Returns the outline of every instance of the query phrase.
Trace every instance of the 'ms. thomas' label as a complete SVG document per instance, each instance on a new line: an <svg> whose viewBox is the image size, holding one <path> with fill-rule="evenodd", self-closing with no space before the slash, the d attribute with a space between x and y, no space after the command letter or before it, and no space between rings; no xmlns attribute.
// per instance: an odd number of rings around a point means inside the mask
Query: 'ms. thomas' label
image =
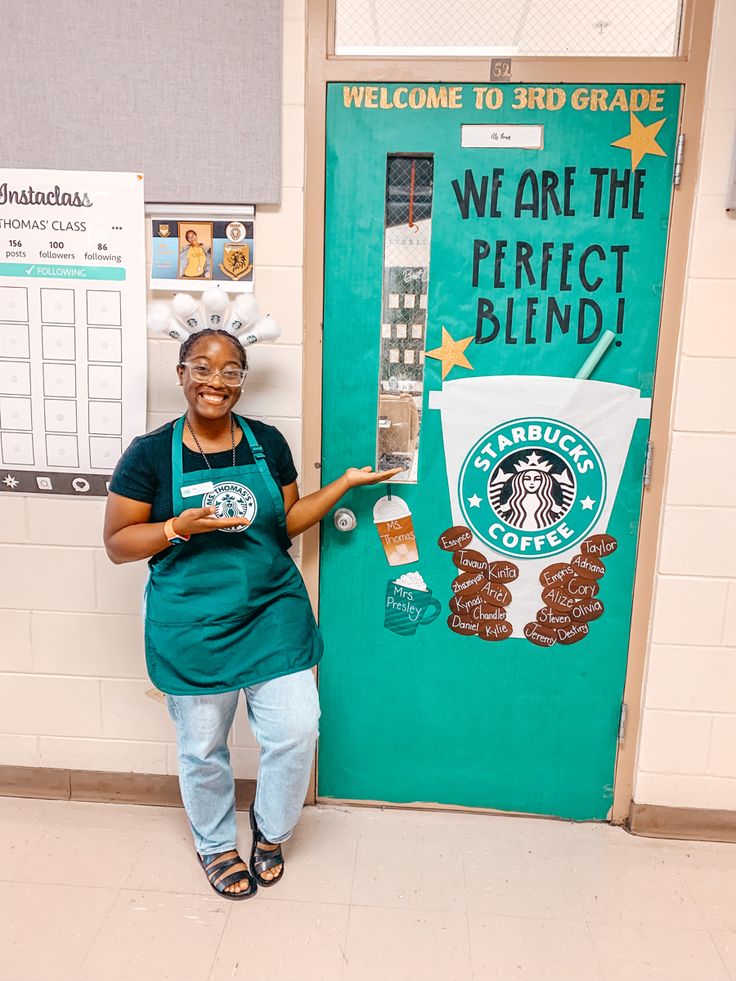
<svg viewBox="0 0 736 981"><path fill-rule="evenodd" d="M215 511L214 518L243 518L243 525L218 529L224 532L243 532L253 521L257 511L257 504L255 496L249 488L239 483L233 482L222 482L215 485L211 491L204 495L202 502L202 507L214 507Z"/></svg>
<svg viewBox="0 0 736 981"><path fill-rule="evenodd" d="M569 550L588 535L598 519L604 504L606 491L606 474L600 455L590 440L578 430L560 420L541 418L522 418L508 421L485 434L469 451L461 469L458 492L461 511L468 525L478 537L495 551L519 558L543 558Z"/></svg>

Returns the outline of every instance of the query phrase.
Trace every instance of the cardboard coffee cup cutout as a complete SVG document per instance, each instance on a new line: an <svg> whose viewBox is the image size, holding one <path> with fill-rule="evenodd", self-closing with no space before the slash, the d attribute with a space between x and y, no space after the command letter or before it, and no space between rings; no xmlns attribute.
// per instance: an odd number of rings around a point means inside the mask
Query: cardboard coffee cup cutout
<svg viewBox="0 0 736 981"><path fill-rule="evenodd" d="M388 582L385 595L385 603L384 626L393 632L405 636L413 636L419 628L431 624L441 613L441 603L432 597L432 593L419 572L410 572Z"/></svg>
<svg viewBox="0 0 736 981"><path fill-rule="evenodd" d="M394 566L416 563L419 557L411 512L405 501L393 495L391 497L385 496L376 501L373 511L373 519L386 555L389 565Z"/></svg>

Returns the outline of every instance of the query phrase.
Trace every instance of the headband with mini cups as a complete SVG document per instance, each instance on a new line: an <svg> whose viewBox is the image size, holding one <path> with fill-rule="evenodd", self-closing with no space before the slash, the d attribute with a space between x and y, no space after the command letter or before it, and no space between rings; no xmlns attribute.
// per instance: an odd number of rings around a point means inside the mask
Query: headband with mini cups
<svg viewBox="0 0 736 981"><path fill-rule="evenodd" d="M156 301L149 304L147 310L147 327L154 336L169 337L183 343L192 335L206 329L221 330L238 340L244 348L262 341L274 341L280 336L281 328L269 314L261 318L258 304L252 293L239 293L232 304L227 293L218 287L212 287L204 292L198 301L191 293L176 293L170 302Z"/></svg>

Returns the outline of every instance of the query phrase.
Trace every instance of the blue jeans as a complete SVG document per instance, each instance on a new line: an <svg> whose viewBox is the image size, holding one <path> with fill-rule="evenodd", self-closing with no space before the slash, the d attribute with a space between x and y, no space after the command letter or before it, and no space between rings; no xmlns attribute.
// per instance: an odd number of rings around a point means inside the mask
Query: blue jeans
<svg viewBox="0 0 736 981"><path fill-rule="evenodd" d="M319 707L318 696L312 670L305 670L244 688L249 720L260 749L260 762L254 810L258 827L269 842L280 843L289 838L301 812L307 789L318 731ZM234 783L227 740L234 718L240 690L209 695L167 695L167 707L176 726L181 794L192 831L196 849L200 855L216 854L236 848L236 827Z"/></svg>

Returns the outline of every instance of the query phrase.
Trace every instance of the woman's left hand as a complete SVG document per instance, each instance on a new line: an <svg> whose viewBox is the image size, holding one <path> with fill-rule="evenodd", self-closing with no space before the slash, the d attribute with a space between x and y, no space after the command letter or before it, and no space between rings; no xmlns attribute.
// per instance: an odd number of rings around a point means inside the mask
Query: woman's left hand
<svg viewBox="0 0 736 981"><path fill-rule="evenodd" d="M300 499L296 482L283 488L285 507L287 514L287 528L289 535L293 538L321 520L330 509L353 487L374 485L392 478L404 470L399 467L380 472L373 471L371 465L361 468L348 468L342 476L304 498Z"/></svg>
<svg viewBox="0 0 736 981"><path fill-rule="evenodd" d="M361 468L348 468L344 475L349 487L362 486L376 484L389 479L404 471L400 466L386 471L376 472L369 466Z"/></svg>

